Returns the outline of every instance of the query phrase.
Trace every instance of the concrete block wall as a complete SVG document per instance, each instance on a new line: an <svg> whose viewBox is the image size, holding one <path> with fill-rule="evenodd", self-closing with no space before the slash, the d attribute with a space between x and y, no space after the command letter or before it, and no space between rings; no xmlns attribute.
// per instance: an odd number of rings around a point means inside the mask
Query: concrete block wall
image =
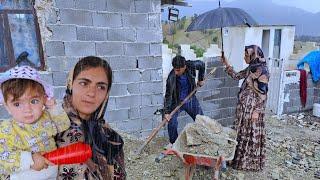
<svg viewBox="0 0 320 180"><path fill-rule="evenodd" d="M312 110L314 102L319 102L319 85L317 85L312 81L312 77L311 74L308 74L307 81L307 97L306 106L302 107L300 95L300 72L297 70L294 70L290 71L285 71L284 74L284 96L283 109L282 114L285 114L297 112L308 110Z"/></svg>
<svg viewBox="0 0 320 180"><path fill-rule="evenodd" d="M315 83L314 84L314 103L319 103L320 105L320 81L319 81Z"/></svg>
<svg viewBox="0 0 320 180"><path fill-rule="evenodd" d="M42 43L44 47L45 60L46 64L46 71L42 72L46 79L54 85L54 94L57 99L61 99L64 95L66 78L68 72L81 57L92 55L97 56L107 59L113 70L113 77L114 79L105 119L114 127L139 136L155 127L153 112L163 106L162 77L162 62L161 53L162 37L161 14L161 0L65 0L41 1L37 0L36 7L41 29ZM9 116L5 115L3 107L0 111L0 117L5 118Z"/></svg>
<svg viewBox="0 0 320 180"><path fill-rule="evenodd" d="M204 86L200 88L200 89L196 94L202 108L204 115L208 116L216 120L220 123L225 126L229 126L233 124L235 117L235 110L237 102L237 95L240 89L238 86L239 81L231 79L225 72L221 62L220 63L219 57L213 57L209 58L205 58L204 60L206 64L206 75L211 71L213 67L217 68L216 72L211 76L210 75ZM184 112L180 114L178 119L179 123L179 130L181 131L186 124L193 121L191 117Z"/></svg>

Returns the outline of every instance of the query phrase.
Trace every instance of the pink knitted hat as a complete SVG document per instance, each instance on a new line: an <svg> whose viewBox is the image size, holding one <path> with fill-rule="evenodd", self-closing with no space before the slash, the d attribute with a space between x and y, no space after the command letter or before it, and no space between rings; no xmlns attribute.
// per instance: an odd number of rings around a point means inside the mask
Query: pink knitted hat
<svg viewBox="0 0 320 180"><path fill-rule="evenodd" d="M1 87L2 83L8 80L13 79L28 79L33 80L41 84L44 88L45 92L49 99L53 97L53 87L41 79L40 76L39 72L35 69L34 69L29 66L21 66L19 67L15 67L8 70L0 76L0 85ZM4 100L2 91L0 91L0 103L4 103Z"/></svg>

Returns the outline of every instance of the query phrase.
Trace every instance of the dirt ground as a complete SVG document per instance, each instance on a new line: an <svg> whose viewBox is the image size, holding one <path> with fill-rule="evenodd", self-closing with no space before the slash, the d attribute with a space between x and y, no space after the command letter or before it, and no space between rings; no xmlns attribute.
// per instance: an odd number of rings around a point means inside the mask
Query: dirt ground
<svg viewBox="0 0 320 180"><path fill-rule="evenodd" d="M267 155L266 166L262 172L252 172L238 171L228 167L227 172L220 172L220 179L244 179L248 180L265 179L292 179L296 180L307 179L316 179L315 173L320 171L320 118L313 117L310 112L297 114L282 116L280 120L274 117L270 116L265 119L266 124L267 142ZM168 156L159 163L155 163L155 159L168 143L167 138L162 137L154 138L139 158L133 154L133 150L136 150L144 142L123 134L125 142L126 166L127 176L129 180L151 180L155 179L164 180L173 180L184 179L184 167L182 162L175 156ZM213 175L212 169L198 166L195 171L193 178L195 180L199 180L212 179Z"/></svg>

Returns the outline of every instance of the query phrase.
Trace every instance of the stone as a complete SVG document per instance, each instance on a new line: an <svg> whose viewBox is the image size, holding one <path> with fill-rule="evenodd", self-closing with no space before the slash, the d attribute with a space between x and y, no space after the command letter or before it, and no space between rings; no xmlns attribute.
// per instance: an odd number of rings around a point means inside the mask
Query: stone
<svg viewBox="0 0 320 180"><path fill-rule="evenodd" d="M235 175L236 180L244 180L244 176L245 177L243 173L238 172L236 176Z"/></svg>
<svg viewBox="0 0 320 180"><path fill-rule="evenodd" d="M280 179L280 177L279 170L277 169L273 171L272 174L272 179L276 180Z"/></svg>

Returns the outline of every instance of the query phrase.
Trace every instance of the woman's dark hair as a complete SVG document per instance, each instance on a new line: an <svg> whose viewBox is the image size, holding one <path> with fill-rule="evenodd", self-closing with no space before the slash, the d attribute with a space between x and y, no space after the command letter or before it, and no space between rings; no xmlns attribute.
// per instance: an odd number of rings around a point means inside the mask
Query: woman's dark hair
<svg viewBox="0 0 320 180"><path fill-rule="evenodd" d="M186 61L185 57L178 55L174 57L172 61L172 64L173 68L183 68L185 66L186 62Z"/></svg>
<svg viewBox="0 0 320 180"><path fill-rule="evenodd" d="M79 60L77 64L75 66L73 74L73 82L77 76L83 71L92 68L102 67L105 70L108 81L108 92L110 91L112 84L112 70L108 62L101 58L93 56L88 56Z"/></svg>

